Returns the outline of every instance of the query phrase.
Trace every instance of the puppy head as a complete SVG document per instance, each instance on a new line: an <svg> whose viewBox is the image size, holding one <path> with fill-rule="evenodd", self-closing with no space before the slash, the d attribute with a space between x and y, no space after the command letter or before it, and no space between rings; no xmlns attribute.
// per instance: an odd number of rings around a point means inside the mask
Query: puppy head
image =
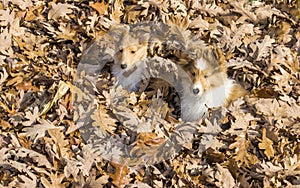
<svg viewBox="0 0 300 188"><path fill-rule="evenodd" d="M188 56L180 61L180 65L188 75L191 81L190 92L196 96L201 96L205 92L214 88L221 86L224 82L227 77L226 73L226 69L223 63L220 58L220 52L217 52L215 48L205 47L206 48L201 48L194 51L194 55Z"/></svg>
<svg viewBox="0 0 300 188"><path fill-rule="evenodd" d="M148 34L138 33L137 32L133 33L132 33L127 30L122 34L121 38L116 47L117 51L114 56L115 62L120 68L120 69L124 69L124 70L132 68L137 63L141 61L145 58L147 57L148 39L149 39Z"/></svg>

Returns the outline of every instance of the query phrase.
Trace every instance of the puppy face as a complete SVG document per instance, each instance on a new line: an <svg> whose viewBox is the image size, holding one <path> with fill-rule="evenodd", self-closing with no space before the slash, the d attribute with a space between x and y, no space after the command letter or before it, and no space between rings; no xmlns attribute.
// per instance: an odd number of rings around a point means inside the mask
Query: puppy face
<svg viewBox="0 0 300 188"><path fill-rule="evenodd" d="M121 38L116 47L117 51L115 54L114 59L116 64L120 69L127 70L131 69L137 63L141 61L145 58L147 57L147 49L148 39L146 35L124 32L124 33Z"/></svg>
<svg viewBox="0 0 300 188"><path fill-rule="evenodd" d="M189 88L190 92L196 95L200 95L204 93L207 88L207 81L205 76L203 72L199 69L197 67L194 61L195 60L187 61L184 59L180 60L186 64L181 64L181 66L185 72L188 76L191 82L191 84Z"/></svg>
<svg viewBox="0 0 300 188"><path fill-rule="evenodd" d="M190 87L190 93L192 93L196 96L201 96L205 92L214 88L221 86L227 78L225 65L224 67L215 54L215 52L210 48L205 49L201 49L201 51L197 52L195 56L187 58L182 59L180 65L188 75L192 83Z"/></svg>

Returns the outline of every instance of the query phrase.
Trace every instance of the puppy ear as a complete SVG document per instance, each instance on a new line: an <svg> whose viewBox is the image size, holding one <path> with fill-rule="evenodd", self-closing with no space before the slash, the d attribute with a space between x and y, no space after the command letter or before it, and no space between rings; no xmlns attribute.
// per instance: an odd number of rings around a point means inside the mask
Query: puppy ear
<svg viewBox="0 0 300 188"><path fill-rule="evenodd" d="M150 36L149 37L149 33L140 33L138 37L139 44L147 44L149 40Z"/></svg>
<svg viewBox="0 0 300 188"><path fill-rule="evenodd" d="M214 52L216 60L218 61L220 65L224 64L225 60L225 57L221 49L216 47L214 47Z"/></svg>
<svg viewBox="0 0 300 188"><path fill-rule="evenodd" d="M218 48L213 46L209 46L205 51L203 54L206 60L211 63L217 65L223 65L224 63L225 58L222 51Z"/></svg>

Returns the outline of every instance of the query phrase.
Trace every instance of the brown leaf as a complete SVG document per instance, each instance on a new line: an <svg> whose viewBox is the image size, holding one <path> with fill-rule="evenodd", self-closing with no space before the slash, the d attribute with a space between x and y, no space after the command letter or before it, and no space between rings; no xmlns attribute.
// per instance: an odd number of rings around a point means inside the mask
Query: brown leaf
<svg viewBox="0 0 300 188"><path fill-rule="evenodd" d="M111 134L114 134L114 131L116 127L116 123L115 125L116 120L109 116L107 110L103 107L105 106L100 105L97 110L96 109L92 115L91 114L91 119L95 121L91 124L95 127L99 127L102 133L107 134L107 132Z"/></svg>
<svg viewBox="0 0 300 188"><path fill-rule="evenodd" d="M37 87L32 85L32 80L27 82L26 81L24 82L19 83L16 85L16 89L21 90L27 91L28 90L32 90L33 92L37 92L41 90Z"/></svg>
<svg viewBox="0 0 300 188"><path fill-rule="evenodd" d="M29 7L33 5L31 4L33 4L31 0L10 0L10 2L16 5L22 10L24 10Z"/></svg>
<svg viewBox="0 0 300 188"><path fill-rule="evenodd" d="M282 22L279 29L278 28L277 33L279 40L279 42L285 44L289 42L290 42L291 38L292 40L292 36L293 35L289 34L291 29L291 25L290 24L286 22Z"/></svg>
<svg viewBox="0 0 300 188"><path fill-rule="evenodd" d="M14 21L15 16L15 12L14 11L10 11L10 9L6 9L8 10L0 10L0 26L6 26L10 24Z"/></svg>
<svg viewBox="0 0 300 188"><path fill-rule="evenodd" d="M275 152L273 148L273 141L268 138L267 139L266 132L266 128L263 128L262 133L262 138L261 143L258 144L258 146L259 148L264 150L264 152L270 161L271 156L272 157L274 157Z"/></svg>
<svg viewBox="0 0 300 188"><path fill-rule="evenodd" d="M64 177L65 178L64 174L59 174L57 171L55 174L51 172L50 176L49 174L50 181L48 181L45 177L41 177L41 183L47 188L62 188L66 187L67 183L68 182L63 182Z"/></svg>
<svg viewBox="0 0 300 188"><path fill-rule="evenodd" d="M272 44L276 41L269 36L270 35L265 35L265 36L262 42L255 41L254 43L250 44L251 49L252 47L253 53L250 54L252 57L258 61L262 60L262 58L267 57L270 53L270 48L271 50L273 46Z"/></svg>
<svg viewBox="0 0 300 188"><path fill-rule="evenodd" d="M30 126L37 120L39 112L38 113L38 108L37 106L35 107L34 108L32 112L30 111L26 111L25 114L25 118L29 120L28 121L24 121L23 120L22 125L26 126Z"/></svg>
<svg viewBox="0 0 300 188"><path fill-rule="evenodd" d="M54 100L52 100L45 105L43 109L40 113L40 117L41 116L47 113L56 102L65 95L70 88L70 84L66 83L62 81L60 81L58 87L57 91L53 99Z"/></svg>
<svg viewBox="0 0 300 188"><path fill-rule="evenodd" d="M62 157L69 158L70 156L68 152L70 150L68 146L69 146L69 142L70 141L66 140L65 136L61 130L57 129L51 129L49 130L48 131L49 136L50 135L54 142L56 146L57 147L53 147L54 152L60 157Z"/></svg>
<svg viewBox="0 0 300 188"><path fill-rule="evenodd" d="M215 175L216 181L217 179L216 185L217 187L221 187L232 188L236 186L235 181L231 174L229 170L223 167L217 163L216 165L217 167L217 171Z"/></svg>
<svg viewBox="0 0 300 188"><path fill-rule="evenodd" d="M5 82L8 77L8 74L5 67L2 67L2 71L0 68L1 73L0 71L0 87L3 83L4 82Z"/></svg>
<svg viewBox="0 0 300 188"><path fill-rule="evenodd" d="M112 183L117 187L124 187L129 183L129 179L128 175L130 171L129 170L127 166L127 165L111 162L110 163L115 169L115 170L114 174L110 174L110 178L114 179L113 180Z"/></svg>
<svg viewBox="0 0 300 188"><path fill-rule="evenodd" d="M94 9L100 14L98 15L102 15L107 14L107 9L108 11L109 4L105 4L105 2L103 1L101 2L97 2L95 3L89 2L89 6L90 6Z"/></svg>
<svg viewBox="0 0 300 188"><path fill-rule="evenodd" d="M12 42L12 36L10 32L9 32L7 28L5 30L4 28L0 34L0 52L5 53L3 54L7 54L7 52L5 51L10 50Z"/></svg>
<svg viewBox="0 0 300 188"><path fill-rule="evenodd" d="M250 145L250 141L248 140L247 139L245 134L241 134L236 138L234 143L229 146L230 150L231 149L235 148L235 153L234 157L233 157L236 162L244 164L247 166L249 166L255 164L259 162L259 160L256 156L249 152L248 151Z"/></svg>
<svg viewBox="0 0 300 188"><path fill-rule="evenodd" d="M47 130L54 129L64 129L64 127L60 126L56 126L54 125L50 122L46 120L42 119L38 121L40 121L40 124L32 125L34 126L24 128L23 131L25 131L24 133L20 133L20 135L30 137L35 142L40 138L44 137L46 133Z"/></svg>
<svg viewBox="0 0 300 188"><path fill-rule="evenodd" d="M137 139L137 147L157 146L158 145L162 144L165 140L165 138L159 137L158 136L156 133L150 132L142 132L138 134Z"/></svg>
<svg viewBox="0 0 300 188"><path fill-rule="evenodd" d="M254 89L253 92L254 96L260 98L276 98L278 95L279 94L275 92L273 88L270 88L265 87L258 89Z"/></svg>
<svg viewBox="0 0 300 188"><path fill-rule="evenodd" d="M72 9L76 8L75 6L68 4L64 4L60 3L56 4L54 2L50 2L52 8L50 10L48 14L48 19L52 19L56 20L61 17L65 17L68 14L72 13L73 11Z"/></svg>
<svg viewBox="0 0 300 188"><path fill-rule="evenodd" d="M243 23L244 21L244 20L248 19L255 23L258 21L256 15L248 9L250 9L249 7L251 6L243 6L245 5L245 1L229 1L229 4L233 6L235 8L232 11L236 12L241 14L242 16L237 23Z"/></svg>
<svg viewBox="0 0 300 188"><path fill-rule="evenodd" d="M21 148L18 149L17 153L19 157L25 157L23 158L29 157L39 165L37 166L45 166L50 169L52 168L52 166L50 162L48 160L46 156L39 153L35 151L21 147Z"/></svg>

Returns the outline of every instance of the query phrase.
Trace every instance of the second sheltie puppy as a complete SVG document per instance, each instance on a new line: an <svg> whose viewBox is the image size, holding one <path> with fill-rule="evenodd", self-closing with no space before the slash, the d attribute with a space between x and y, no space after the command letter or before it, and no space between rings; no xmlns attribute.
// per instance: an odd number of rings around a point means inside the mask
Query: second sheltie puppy
<svg viewBox="0 0 300 188"><path fill-rule="evenodd" d="M230 102L235 100L238 98L247 94L247 91L243 87L239 85L233 80L227 77L227 71L225 66L220 59L220 55L219 51L209 47L201 47L196 50L195 56L191 57L186 57L182 59L178 62L179 66L188 74L188 79L183 81L183 89L181 99L181 116L184 121L194 121L198 120L203 117L207 116L208 108L218 107L223 106L227 106Z"/></svg>
<svg viewBox="0 0 300 188"><path fill-rule="evenodd" d="M127 27L123 33L122 33L119 41L116 45L116 52L113 57L114 63L112 69L112 74L117 78L117 84L130 91L137 91L139 84L142 79L143 73L146 65L145 63L147 59L148 45L149 34L136 31L131 33Z"/></svg>

